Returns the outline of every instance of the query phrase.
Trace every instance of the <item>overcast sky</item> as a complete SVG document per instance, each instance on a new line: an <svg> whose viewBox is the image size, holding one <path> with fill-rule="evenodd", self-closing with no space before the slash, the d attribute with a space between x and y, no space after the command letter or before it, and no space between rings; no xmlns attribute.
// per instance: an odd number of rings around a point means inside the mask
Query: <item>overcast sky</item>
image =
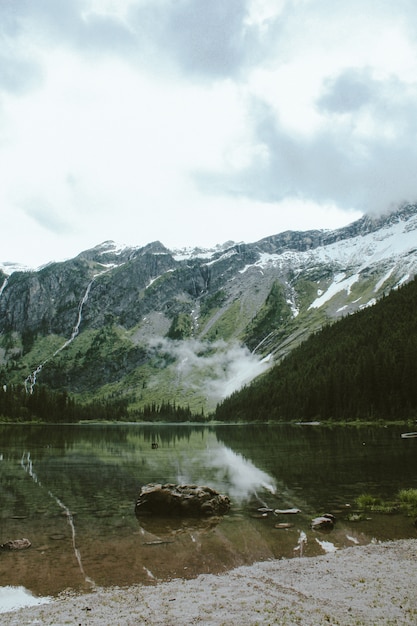
<svg viewBox="0 0 417 626"><path fill-rule="evenodd" d="M412 0L181 0L0 0L0 261L19 261L33 266L70 257L105 240L140 246L158 239L170 248L194 245L210 246L230 240L251 242L288 229L333 228L352 222L366 212L380 212L417 198L417 4Z"/></svg>

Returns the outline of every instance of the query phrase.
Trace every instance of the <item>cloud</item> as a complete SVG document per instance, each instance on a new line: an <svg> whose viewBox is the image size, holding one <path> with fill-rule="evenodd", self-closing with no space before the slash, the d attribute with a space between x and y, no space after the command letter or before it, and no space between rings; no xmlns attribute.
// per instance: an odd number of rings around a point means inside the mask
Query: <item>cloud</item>
<svg viewBox="0 0 417 626"><path fill-rule="evenodd" d="M237 390L257 376L266 371L270 364L254 355L244 346L237 344L232 345L222 342L210 343L192 339L179 342L159 338L150 342L150 346L157 346L159 351L163 350L174 358L175 362L172 366L178 381L197 389L203 386L208 397L213 404L218 402Z"/></svg>
<svg viewBox="0 0 417 626"><path fill-rule="evenodd" d="M40 65L34 61L23 56L19 57L14 56L12 52L6 53L3 52L0 56L0 66L2 70L0 73L0 91L7 91L16 94L22 94L29 90L40 86L42 79L43 73Z"/></svg>
<svg viewBox="0 0 417 626"><path fill-rule="evenodd" d="M26 46L21 43L22 27L19 17L19 12L12 3L0 3L0 36L1 40L0 63L0 93L3 91L19 95L41 84L43 74L41 65L37 61ZM20 45L15 45L18 41Z"/></svg>
<svg viewBox="0 0 417 626"><path fill-rule="evenodd" d="M50 47L60 48L64 45L82 53L94 54L105 53L112 55L117 53L125 54L134 48L134 38L126 23L122 21L118 15L107 14L92 10L92 4L87 0L38 0L34 2L22 0L18 0L13 3L0 3L0 17L3 21L3 32L9 42L19 43L21 49L29 48L32 52L37 53Z"/></svg>
<svg viewBox="0 0 417 626"><path fill-rule="evenodd" d="M41 197L59 222L47 231L48 217L35 212L20 226L29 233L35 219L44 243L38 254L52 252L60 220L73 225L58 252L66 256L109 238L139 246L158 238L169 246L212 245L230 239L252 241L283 229L334 228L365 212L416 198L413 167L417 154L414 146L417 62L415 29L417 5L401 0L397 3L352 0L349 4L324 0L66 0L18 0L0 3L0 32L3 40L0 56L0 166L5 183L0 190L0 203L9 216L7 228L14 238L13 219L19 208ZM4 229L5 255L15 254L16 248Z"/></svg>
<svg viewBox="0 0 417 626"><path fill-rule="evenodd" d="M138 68L150 70L155 65L169 70L175 64L184 73L192 76L225 77L234 75L251 54L252 46L256 44L256 28L246 23L250 0L209 0L145 0L126 3L123 12L110 4L107 11L98 3L85 0L39 0L35 2L16 2L13 10L9 10L9 29L22 36L28 28L39 45L52 44L56 46L66 45L83 54L119 56ZM0 16L6 12L0 8Z"/></svg>
<svg viewBox="0 0 417 626"><path fill-rule="evenodd" d="M369 68L348 68L335 78L329 78L324 81L324 92L317 102L319 109L328 112L343 113L355 111L369 104L372 100L374 95L374 91L377 91L378 83L373 79Z"/></svg>
<svg viewBox="0 0 417 626"><path fill-rule="evenodd" d="M250 163L240 171L196 173L196 179L206 193L219 193L227 189L232 195L279 203L292 198L315 202L319 204L333 203L347 211L355 209L364 212L381 212L403 201L417 201L417 184L413 172L417 157L417 146L414 140L417 129L415 113L417 105L417 87L390 76L378 80L373 78L368 67L344 70L338 77L326 78L323 82L323 90L317 100L317 110L322 120L313 133L295 132L281 123L274 109L263 101L253 100L254 144L257 148Z"/></svg>
<svg viewBox="0 0 417 626"><path fill-rule="evenodd" d="M288 2L282 4L280 13L268 22L268 63L259 63L248 75L248 84L241 101L247 112L248 126L246 160L238 164L222 163L219 169L195 171L194 178L202 193L217 197L227 195L275 205L278 213L289 203L337 207L346 212L378 212L417 198L417 185L412 172L417 154L414 140L416 125L414 112L417 102L415 78L415 55L407 37L410 33L403 15L384 1L376 13L370 3L355 3L348 8L322 0L296 7ZM402 3L403 12L416 13L407 3ZM350 45L343 45L347 31Z"/></svg>
<svg viewBox="0 0 417 626"><path fill-rule="evenodd" d="M21 207L26 215L34 220L37 225L51 233L59 235L73 230L73 226L71 224L65 217L65 215L60 215L56 207L49 204L47 200L39 198L31 198L22 203Z"/></svg>
<svg viewBox="0 0 417 626"><path fill-rule="evenodd" d="M143 21L147 25L152 24L149 35L162 54L173 57L185 73L195 75L205 75L213 77L223 77L235 74L248 52L247 39L244 25L248 2L243 0L209 0L181 0L169 1L153 0L136 10L135 24L140 25Z"/></svg>

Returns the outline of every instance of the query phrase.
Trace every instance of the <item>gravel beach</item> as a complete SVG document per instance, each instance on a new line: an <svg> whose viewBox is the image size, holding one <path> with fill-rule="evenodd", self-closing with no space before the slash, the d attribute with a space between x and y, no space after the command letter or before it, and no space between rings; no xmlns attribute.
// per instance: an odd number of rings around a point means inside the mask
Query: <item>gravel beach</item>
<svg viewBox="0 0 417 626"><path fill-rule="evenodd" d="M206 626L272 624L313 626L326 624L337 625L406 625L417 624L417 539L411 539L349 548L321 556L268 561L240 567L221 575L203 575L191 580L176 579L149 586L134 586L127 589L117 588L99 589L93 593L77 595L63 595L47 604L1 614L0 619L2 626L34 624L57 625L127 626L145 624L156 626L170 626L200 624Z"/></svg>

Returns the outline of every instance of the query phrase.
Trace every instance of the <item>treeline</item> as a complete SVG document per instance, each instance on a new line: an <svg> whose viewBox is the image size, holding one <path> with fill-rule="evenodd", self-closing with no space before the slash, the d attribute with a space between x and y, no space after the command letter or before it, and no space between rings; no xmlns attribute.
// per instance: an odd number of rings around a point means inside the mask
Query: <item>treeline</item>
<svg viewBox="0 0 417 626"><path fill-rule="evenodd" d="M216 409L215 418L222 421L245 420L309 421L314 420L400 420L417 418L417 279L391 293L375 305L325 327L295 349L280 363L258 380L223 401Z"/></svg>
<svg viewBox="0 0 417 626"><path fill-rule="evenodd" d="M130 417L135 421L142 421L151 422L158 421L178 423L179 422L205 422L206 418L203 410L198 414L192 412L189 406L185 407L178 406L174 403L167 401L160 404L153 403L145 405L143 408L130 411Z"/></svg>
<svg viewBox="0 0 417 626"><path fill-rule="evenodd" d="M66 391L60 392L51 390L43 385L36 385L32 393L28 393L23 385L10 385L0 388L0 418L5 421L26 421L58 423L68 423L89 420L99 421L104 420L123 420L128 418L127 401L115 399L91 402L87 404L77 403Z"/></svg>
<svg viewBox="0 0 417 626"><path fill-rule="evenodd" d="M129 403L128 399L111 398L103 400L97 400L84 404L77 402L66 392L53 391L44 385L36 385L31 393L26 392L24 385L11 385L0 388L0 419L4 421L17 422L22 421L29 422L72 423L83 421L129 421L200 422L205 421L204 411L199 414L193 414L189 407L181 407L169 402L147 405L142 409L129 410Z"/></svg>

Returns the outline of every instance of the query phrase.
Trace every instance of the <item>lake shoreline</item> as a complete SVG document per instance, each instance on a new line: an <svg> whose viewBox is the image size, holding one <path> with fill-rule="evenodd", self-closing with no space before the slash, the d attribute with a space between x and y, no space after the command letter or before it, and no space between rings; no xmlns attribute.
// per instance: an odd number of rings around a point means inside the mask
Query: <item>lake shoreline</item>
<svg viewBox="0 0 417 626"><path fill-rule="evenodd" d="M269 420L261 421L257 420L253 421L218 421L208 419L204 421L160 421L98 420L81 420L68 422L35 420L9 420L3 416L0 416L0 426L87 426L110 426L114 425L125 426L190 426L194 427L249 426L287 426L310 427L379 427L402 426L413 426L417 427L417 420L412 419L390 420L359 420L339 421L327 420L307 421L299 420L285 421Z"/></svg>
<svg viewBox="0 0 417 626"><path fill-rule="evenodd" d="M157 626L200 624L204 626L274 624L321 626L325 623L349 625L409 625L417 623L417 597L415 593L415 581L417 577L417 538L351 547L321 556L267 561L239 567L220 575L203 574L192 580L177 579L148 586L136 585L125 589L114 587L98 590L93 593L61 595L51 603L1 614L1 621L4 626L32 624L88 624L92 626L151 624Z"/></svg>

